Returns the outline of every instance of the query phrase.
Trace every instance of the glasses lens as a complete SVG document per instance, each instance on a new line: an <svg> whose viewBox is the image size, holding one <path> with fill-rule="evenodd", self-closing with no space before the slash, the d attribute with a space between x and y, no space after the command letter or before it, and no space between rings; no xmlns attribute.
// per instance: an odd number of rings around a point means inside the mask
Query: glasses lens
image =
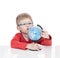
<svg viewBox="0 0 60 58"><path fill-rule="evenodd" d="M23 23L17 25L19 26L22 26L34 24L31 22L27 23Z"/></svg>

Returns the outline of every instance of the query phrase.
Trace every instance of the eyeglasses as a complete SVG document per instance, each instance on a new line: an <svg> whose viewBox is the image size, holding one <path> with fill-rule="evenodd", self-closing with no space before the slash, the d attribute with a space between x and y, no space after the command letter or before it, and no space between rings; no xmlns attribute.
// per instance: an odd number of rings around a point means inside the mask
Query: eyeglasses
<svg viewBox="0 0 60 58"><path fill-rule="evenodd" d="M21 23L17 25L20 26L31 25L34 23L32 22L28 22L30 23Z"/></svg>

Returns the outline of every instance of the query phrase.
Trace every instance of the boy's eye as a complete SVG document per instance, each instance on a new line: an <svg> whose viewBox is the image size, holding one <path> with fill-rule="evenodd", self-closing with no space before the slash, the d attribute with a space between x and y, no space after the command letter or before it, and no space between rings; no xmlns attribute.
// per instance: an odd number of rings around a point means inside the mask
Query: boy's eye
<svg viewBox="0 0 60 58"><path fill-rule="evenodd" d="M29 23L27 24L31 24L33 23Z"/></svg>
<svg viewBox="0 0 60 58"><path fill-rule="evenodd" d="M21 25L26 25L26 23L25 23Z"/></svg>
<svg viewBox="0 0 60 58"><path fill-rule="evenodd" d="M25 24L21 24L24 25L29 25L33 23L23 23Z"/></svg>
<svg viewBox="0 0 60 58"><path fill-rule="evenodd" d="M25 24L21 24L24 25L29 25L33 23L23 23Z"/></svg>
<svg viewBox="0 0 60 58"><path fill-rule="evenodd" d="M20 24L20 26L22 25L24 24Z"/></svg>

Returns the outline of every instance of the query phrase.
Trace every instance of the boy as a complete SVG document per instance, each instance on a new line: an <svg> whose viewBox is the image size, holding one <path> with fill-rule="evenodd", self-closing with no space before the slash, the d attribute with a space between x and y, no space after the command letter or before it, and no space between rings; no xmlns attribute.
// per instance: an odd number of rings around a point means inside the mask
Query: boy
<svg viewBox="0 0 60 58"><path fill-rule="evenodd" d="M47 46L51 46L52 44L52 40L50 35L45 31L42 32L42 36L40 40L39 40L35 43L33 43L31 39L28 38L28 32L29 28L33 26L33 22L31 16L30 15L26 13L21 13L23 14L19 14L16 19L17 28L19 31L20 32L16 34L11 41L11 46L12 48L16 48L25 50L25 49L38 50L40 49L39 44Z"/></svg>

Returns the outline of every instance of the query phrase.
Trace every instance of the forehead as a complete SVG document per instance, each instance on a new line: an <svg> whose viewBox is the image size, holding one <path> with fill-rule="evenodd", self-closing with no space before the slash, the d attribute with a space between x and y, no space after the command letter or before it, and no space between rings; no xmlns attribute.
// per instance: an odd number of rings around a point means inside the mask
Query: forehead
<svg viewBox="0 0 60 58"><path fill-rule="evenodd" d="M19 23L25 23L32 22L32 20L28 18L26 18L22 20L21 19Z"/></svg>

